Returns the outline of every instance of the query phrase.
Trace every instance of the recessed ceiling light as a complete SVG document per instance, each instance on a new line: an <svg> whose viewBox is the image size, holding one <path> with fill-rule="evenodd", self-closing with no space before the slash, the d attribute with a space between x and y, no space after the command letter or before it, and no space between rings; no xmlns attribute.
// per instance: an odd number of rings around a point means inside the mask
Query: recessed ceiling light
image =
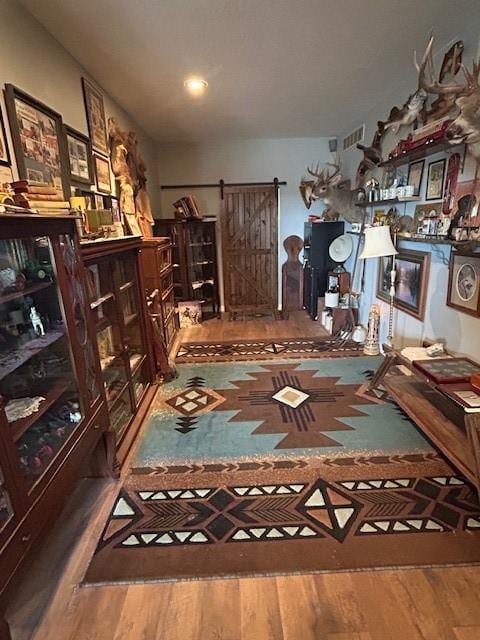
<svg viewBox="0 0 480 640"><path fill-rule="evenodd" d="M188 79L184 82L184 86L193 94L197 95L203 93L208 86L208 84L205 80L196 77Z"/></svg>

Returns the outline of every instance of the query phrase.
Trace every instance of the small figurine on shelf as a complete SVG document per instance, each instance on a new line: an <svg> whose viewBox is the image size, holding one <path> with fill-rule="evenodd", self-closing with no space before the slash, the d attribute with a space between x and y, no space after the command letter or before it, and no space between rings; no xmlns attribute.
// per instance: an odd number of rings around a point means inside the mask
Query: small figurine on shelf
<svg viewBox="0 0 480 640"><path fill-rule="evenodd" d="M44 336L45 333L42 321L39 314L33 305L30 309L30 319L34 332L39 336Z"/></svg>

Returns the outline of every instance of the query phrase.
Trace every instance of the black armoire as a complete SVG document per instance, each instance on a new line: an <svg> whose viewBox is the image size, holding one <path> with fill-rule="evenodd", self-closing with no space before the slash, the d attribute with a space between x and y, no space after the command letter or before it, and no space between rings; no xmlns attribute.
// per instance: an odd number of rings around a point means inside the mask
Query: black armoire
<svg viewBox="0 0 480 640"><path fill-rule="evenodd" d="M305 222L304 227L304 307L314 321L318 319L318 297L324 296L327 288L327 273L337 265L329 257L329 246L334 239L344 233L344 222L340 221L330 222Z"/></svg>

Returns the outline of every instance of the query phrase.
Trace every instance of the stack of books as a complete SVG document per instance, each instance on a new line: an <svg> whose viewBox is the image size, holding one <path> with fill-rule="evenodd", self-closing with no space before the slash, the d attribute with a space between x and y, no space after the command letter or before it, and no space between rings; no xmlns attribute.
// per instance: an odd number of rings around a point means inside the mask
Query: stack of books
<svg viewBox="0 0 480 640"><path fill-rule="evenodd" d="M63 196L58 193L55 187L50 184L30 183L26 180L19 180L21 181L12 182L11 185L14 191L14 201L16 205L42 214L62 215L66 215L70 213L70 206L69 202L64 200Z"/></svg>
<svg viewBox="0 0 480 640"><path fill-rule="evenodd" d="M201 216L198 205L196 201L193 196L189 195L181 198L173 203L175 210L176 217L179 219L201 219Z"/></svg>

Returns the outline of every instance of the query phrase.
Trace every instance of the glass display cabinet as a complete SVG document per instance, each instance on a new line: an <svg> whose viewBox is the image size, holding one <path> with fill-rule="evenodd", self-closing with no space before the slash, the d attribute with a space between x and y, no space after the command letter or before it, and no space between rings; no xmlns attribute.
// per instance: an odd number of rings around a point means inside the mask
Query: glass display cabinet
<svg viewBox="0 0 480 640"><path fill-rule="evenodd" d="M141 294L143 287L139 265L140 238L129 237L81 243L82 256L86 267L88 295L95 327L96 341L99 354L103 386L106 398L111 428L115 435L118 461L123 463L137 431L155 392L155 387L150 384L154 378L151 359L147 354L146 316L145 301Z"/></svg>
<svg viewBox="0 0 480 640"><path fill-rule="evenodd" d="M178 318L175 311L172 260L172 244L168 237L143 239L140 257L142 269L148 313L150 322L146 324L149 331L149 341L154 347L152 353L154 360L153 364L157 374L168 380L173 376L172 368L168 363L168 356L173 348L174 340L178 330Z"/></svg>
<svg viewBox="0 0 480 640"><path fill-rule="evenodd" d="M59 510L78 477L85 457L99 446L105 453L105 446L98 441L109 428L100 375L100 368L86 292L84 269L80 259L73 217L2 215L0 219L0 537L0 594L5 589L16 567L40 533Z"/></svg>
<svg viewBox="0 0 480 640"><path fill-rule="evenodd" d="M170 236L172 243L173 270L172 275L175 301L198 301L202 303L202 310L204 314L210 310L213 315L219 312L219 301L216 236L216 220L188 220L180 221L168 219L157 219L155 223L154 231L156 236Z"/></svg>

